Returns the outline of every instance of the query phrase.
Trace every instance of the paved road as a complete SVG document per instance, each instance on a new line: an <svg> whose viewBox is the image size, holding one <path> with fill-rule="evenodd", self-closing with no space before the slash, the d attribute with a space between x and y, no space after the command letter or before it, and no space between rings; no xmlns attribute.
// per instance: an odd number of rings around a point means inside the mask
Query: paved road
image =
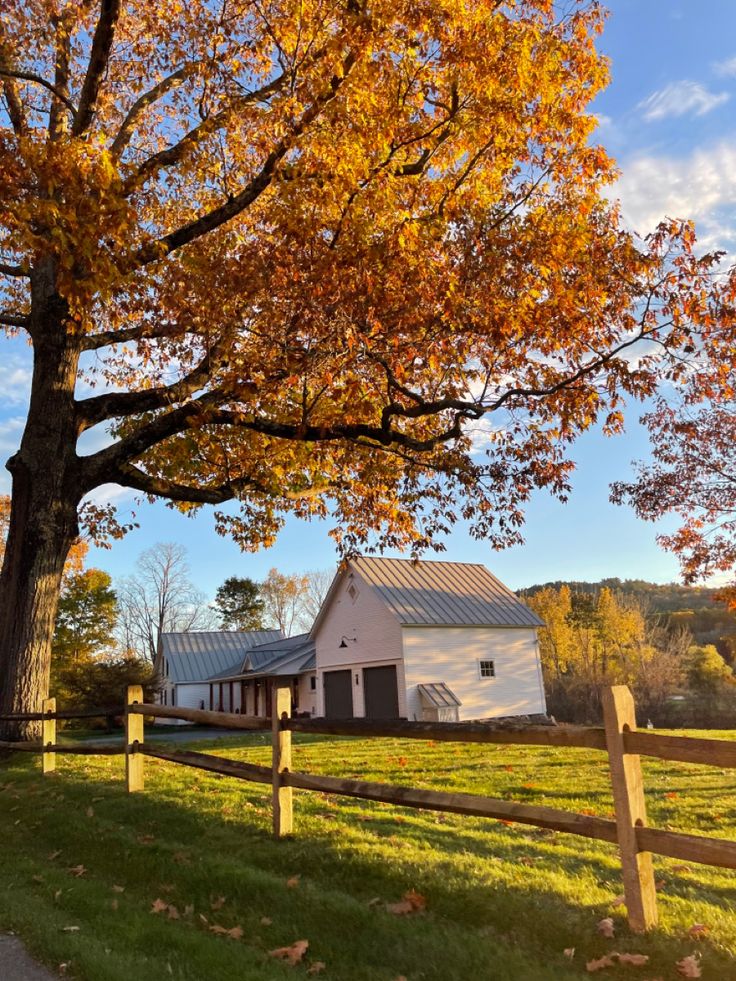
<svg viewBox="0 0 736 981"><path fill-rule="evenodd" d="M185 726L163 732L157 731L157 726L147 726L145 730L145 742L190 743L195 742L219 739L227 740L232 739L238 739L247 734L245 731L237 731L213 728L196 728ZM85 741L85 743L92 744L99 742L104 744L121 738L121 733L117 731L109 736L105 736ZM264 743L270 742L271 738L270 732L258 731L252 735L258 735ZM0 973L0 979L4 980Z"/></svg>
<svg viewBox="0 0 736 981"><path fill-rule="evenodd" d="M38 964L28 955L19 939L15 936L0 934L0 978L4 981L58 981L58 975L51 974L47 969Z"/></svg>

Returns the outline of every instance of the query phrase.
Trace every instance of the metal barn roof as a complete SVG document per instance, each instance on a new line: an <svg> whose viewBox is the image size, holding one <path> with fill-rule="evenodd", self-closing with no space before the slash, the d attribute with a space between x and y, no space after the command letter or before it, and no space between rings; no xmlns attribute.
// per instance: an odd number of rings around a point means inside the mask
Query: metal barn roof
<svg viewBox="0 0 736 981"><path fill-rule="evenodd" d="M367 582L372 585L402 625L410 626L459 626L536 627L545 626L543 621L483 565L454 562L394 559L377 557L359 557L350 560L344 574L353 569Z"/></svg>
<svg viewBox="0 0 736 981"><path fill-rule="evenodd" d="M268 675L294 675L306 670L315 669L316 657L315 645L307 633L286 638L278 638L256 647L247 652L241 665L235 669L231 668L213 675L207 680L214 681L231 680Z"/></svg>
<svg viewBox="0 0 736 981"><path fill-rule="evenodd" d="M175 683L189 683L204 682L217 673L235 673L239 670L246 655L253 647L282 639L282 631L274 630L256 631L211 631L162 633L160 639L161 654L168 660L168 679Z"/></svg>

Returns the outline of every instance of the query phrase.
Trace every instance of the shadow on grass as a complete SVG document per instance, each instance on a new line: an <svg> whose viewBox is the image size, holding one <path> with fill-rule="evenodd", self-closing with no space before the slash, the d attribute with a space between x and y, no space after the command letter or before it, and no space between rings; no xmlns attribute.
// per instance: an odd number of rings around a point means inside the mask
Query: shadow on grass
<svg viewBox="0 0 736 981"><path fill-rule="evenodd" d="M611 900L622 890L614 847L523 827L452 816L447 824L439 823L437 813L361 804L309 794L296 794L296 835L278 843L270 835L269 789L149 761L145 793L127 796L118 769L113 781L94 765L61 771L47 782L21 768L19 800L3 822L22 812L7 834L22 850L22 860L8 870L38 904L60 905L53 897L60 887L65 917L75 916L117 960L112 967L96 949L74 951L90 981L123 978L133 965L132 956L146 958L144 977L172 974L183 979L280 978L294 975L268 957L268 949L308 937L315 958L328 964L325 976L344 981L393 981L401 974L413 981L463 981L470 977L532 981L587 977L584 961L615 949L649 954L653 976L676 978L675 962L694 949L666 896L662 897L663 928L645 937L630 936L620 909L612 911ZM708 977L736 978L735 963L724 948L705 939L697 945ZM399 917L386 909L411 888L427 898L426 914ZM596 935L596 921L613 914L619 935L613 942ZM209 931L212 925L245 930L242 943L231 943ZM149 913L155 899L176 905L178 920ZM607 973L609 977L628 976L622 968ZM573 962L562 953L575 946ZM71 870L81 865L86 871L77 877ZM21 935L33 925L20 922Z"/></svg>

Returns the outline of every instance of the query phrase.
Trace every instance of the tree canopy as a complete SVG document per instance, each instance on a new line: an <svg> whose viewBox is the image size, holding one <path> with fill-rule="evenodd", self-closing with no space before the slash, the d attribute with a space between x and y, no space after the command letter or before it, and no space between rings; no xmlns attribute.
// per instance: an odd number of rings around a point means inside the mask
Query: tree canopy
<svg viewBox="0 0 736 981"><path fill-rule="evenodd" d="M221 629L252 630L263 629L264 602L260 594L259 584L246 577L229 576L217 590L214 603L220 618Z"/></svg>
<svg viewBox="0 0 736 981"><path fill-rule="evenodd" d="M537 486L565 497L570 471L569 444L597 420L611 433L622 428L621 399L650 395L663 372L681 372L677 353L714 314L720 299L709 275L714 259L696 260L689 228L670 221L646 244L623 230L604 188L616 176L612 161L594 140L595 118L587 108L607 80L607 65L594 46L604 20L596 2L421 0L196 0L177 6L163 1L5 0L0 33L0 325L26 335L35 349L31 401L19 451L9 461L13 487L8 544L0 584L0 632L5 638L4 708L41 698L63 559L83 520L93 539L123 533L111 506L89 504L90 492L112 482L186 510L237 501L216 513L216 527L249 549L272 543L287 514L330 517L340 549L441 546L441 536L461 517L494 547L519 541L524 504ZM100 432L96 450L78 454L79 437Z"/></svg>

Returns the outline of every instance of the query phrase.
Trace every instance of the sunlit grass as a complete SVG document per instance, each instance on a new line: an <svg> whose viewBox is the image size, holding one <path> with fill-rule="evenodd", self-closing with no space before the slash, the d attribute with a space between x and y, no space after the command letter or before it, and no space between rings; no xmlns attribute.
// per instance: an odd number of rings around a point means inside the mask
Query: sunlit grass
<svg viewBox="0 0 736 981"><path fill-rule="evenodd" d="M43 780L37 759L19 754L5 761L0 771L3 860L0 864L0 928L15 930L52 968L64 962L67 975L97 981L155 981L168 977L199 981L304 978L311 963L325 962L320 977L344 981L467 981L540 981L589 977L584 962L613 950L649 954L646 968L614 967L597 977L677 979L676 961L699 951L705 980L736 979L736 874L657 858L661 927L646 937L631 936L616 898L623 890L614 846L522 826L295 791L295 835L278 843L271 838L270 788L147 759L145 792L126 796L121 758L59 757L57 774ZM612 806L605 755L591 751L312 737L294 740L294 769L476 793L611 816ZM732 839L736 831L736 772L707 767L644 761L651 824ZM222 756L270 763L269 737L257 735L208 747ZM426 897L426 912L397 917L385 908L411 888ZM310 950L296 968L275 961L268 951L308 938ZM608 941L595 932L598 920L613 916L618 936ZM175 908L178 919L149 912L156 898ZM708 925L708 937L697 942L687 934L694 922ZM241 927L243 936L234 940L209 929Z"/></svg>

